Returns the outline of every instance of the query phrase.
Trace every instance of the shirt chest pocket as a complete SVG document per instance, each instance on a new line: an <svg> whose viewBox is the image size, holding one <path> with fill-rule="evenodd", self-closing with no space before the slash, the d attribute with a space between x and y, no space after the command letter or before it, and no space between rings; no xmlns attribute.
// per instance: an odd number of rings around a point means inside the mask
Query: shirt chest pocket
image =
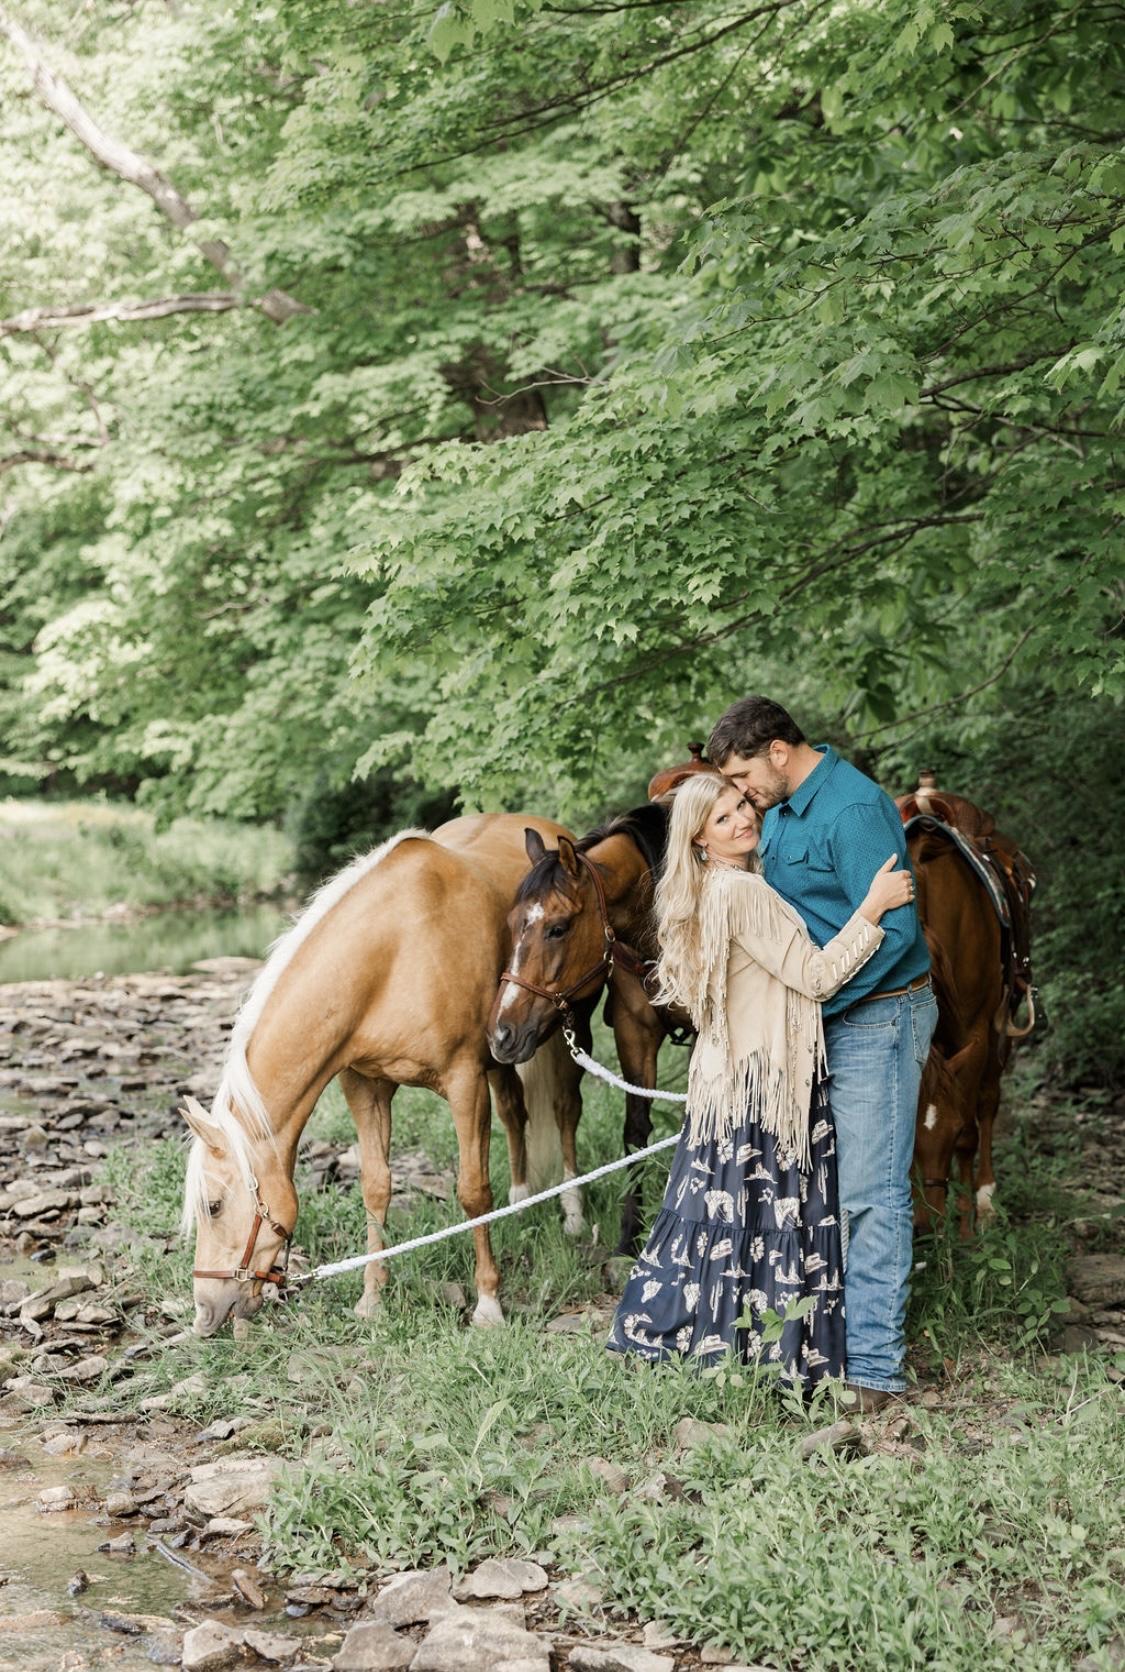
<svg viewBox="0 0 1125 1672"><path fill-rule="evenodd" d="M775 863L780 863L795 879L804 876L811 878L828 876L834 869L831 859L819 846L803 836L787 838L783 836L775 841L774 848Z"/></svg>

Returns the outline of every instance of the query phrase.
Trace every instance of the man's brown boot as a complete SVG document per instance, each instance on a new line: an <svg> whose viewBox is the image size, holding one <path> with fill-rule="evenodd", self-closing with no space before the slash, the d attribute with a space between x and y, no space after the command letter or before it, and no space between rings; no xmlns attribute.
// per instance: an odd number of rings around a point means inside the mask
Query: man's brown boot
<svg viewBox="0 0 1125 1672"><path fill-rule="evenodd" d="M895 1392L870 1388L847 1382L844 1390L854 1396L852 1403L847 1406L848 1414L861 1415L874 1414L882 1410L892 1401L899 1397Z"/></svg>

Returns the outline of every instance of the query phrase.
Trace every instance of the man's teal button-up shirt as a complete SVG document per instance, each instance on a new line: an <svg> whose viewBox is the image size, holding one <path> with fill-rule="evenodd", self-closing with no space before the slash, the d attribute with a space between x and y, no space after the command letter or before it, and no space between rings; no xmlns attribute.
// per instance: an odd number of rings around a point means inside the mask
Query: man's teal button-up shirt
<svg viewBox="0 0 1125 1672"><path fill-rule="evenodd" d="M895 805L883 790L828 746L820 745L821 761L788 800L770 809L764 817L759 852L766 881L800 913L817 945L822 946L841 929L861 903L879 866L894 853L909 868L903 827ZM840 1013L867 995L903 987L929 970L930 957L915 906L910 904L883 915L884 940L876 953L823 1008L826 1017Z"/></svg>

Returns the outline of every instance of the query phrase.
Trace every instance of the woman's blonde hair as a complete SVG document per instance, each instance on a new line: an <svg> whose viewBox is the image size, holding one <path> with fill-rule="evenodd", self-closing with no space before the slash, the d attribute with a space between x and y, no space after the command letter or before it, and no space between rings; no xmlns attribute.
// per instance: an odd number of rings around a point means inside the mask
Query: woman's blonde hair
<svg viewBox="0 0 1125 1672"><path fill-rule="evenodd" d="M706 979L700 952L699 907L709 861L696 841L720 796L733 786L716 772L697 773L684 780L674 792L663 871L655 891L654 906L659 947L656 1002L685 1010L696 1024L700 1023L706 1002ZM750 869L758 869L756 854L750 858Z"/></svg>

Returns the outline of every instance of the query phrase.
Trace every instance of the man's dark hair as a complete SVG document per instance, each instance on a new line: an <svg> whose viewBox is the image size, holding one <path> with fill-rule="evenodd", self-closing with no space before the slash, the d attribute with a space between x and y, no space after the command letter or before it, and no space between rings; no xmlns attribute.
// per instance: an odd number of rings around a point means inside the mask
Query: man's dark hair
<svg viewBox="0 0 1125 1672"><path fill-rule="evenodd" d="M731 706L720 718L713 729L707 747L708 759L720 768L733 753L748 759L766 751L774 739L795 745L805 742L805 736L785 709L765 696L744 697Z"/></svg>

